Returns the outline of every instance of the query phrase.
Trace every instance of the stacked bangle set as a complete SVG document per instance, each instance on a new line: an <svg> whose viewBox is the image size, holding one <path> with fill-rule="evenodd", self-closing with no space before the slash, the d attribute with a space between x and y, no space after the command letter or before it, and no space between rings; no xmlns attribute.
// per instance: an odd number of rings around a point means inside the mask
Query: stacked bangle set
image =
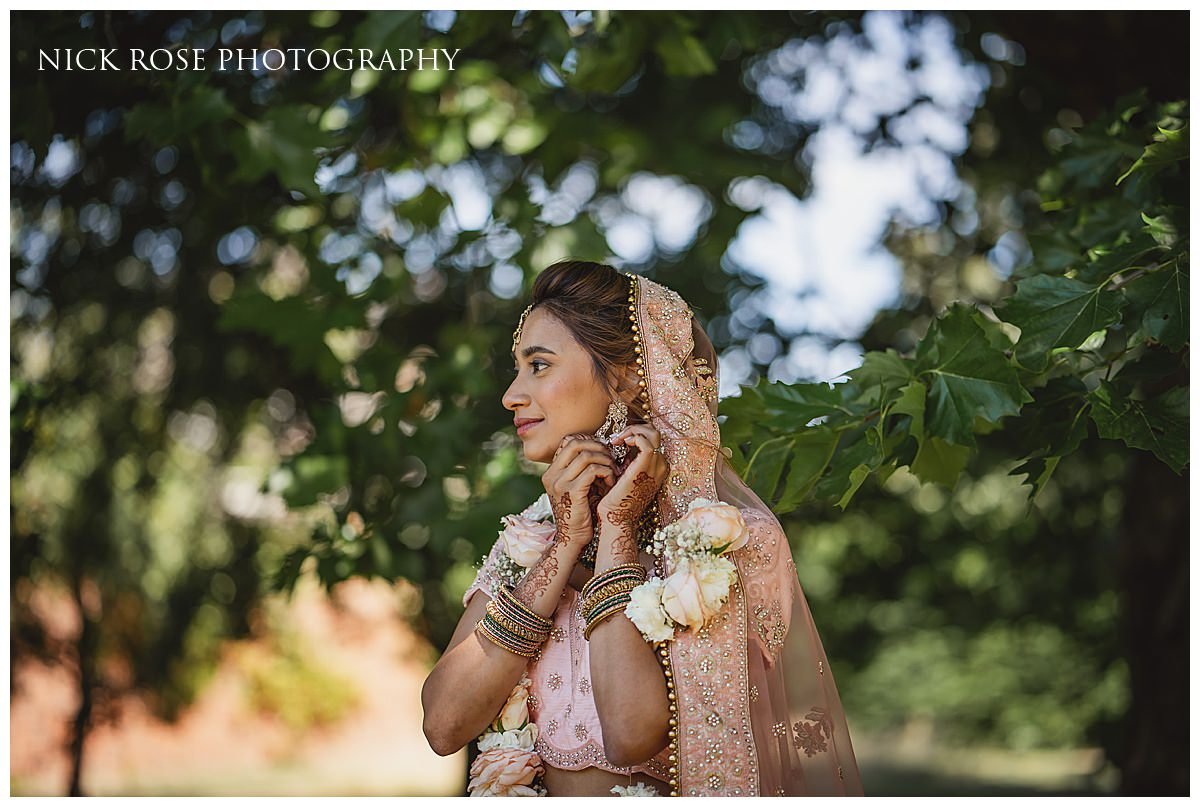
<svg viewBox="0 0 1200 807"><path fill-rule="evenodd" d="M485 638L500 647L522 657L534 657L548 637L553 625L552 621L535 612L517 598L508 587L500 586L496 596L488 602L485 614L476 625L476 630ZM631 599L630 592L647 579L647 573L640 563L634 562L617 566L593 577L580 592L582 613L585 619L584 637L588 640L596 626L610 617L623 611Z"/></svg>
<svg viewBox="0 0 1200 807"><path fill-rule="evenodd" d="M631 599L630 592L647 579L647 573L640 563L634 562L620 565L594 576L586 583L581 591L581 611L585 620L584 636L587 640L596 626L610 617L624 610Z"/></svg>
<svg viewBox="0 0 1200 807"><path fill-rule="evenodd" d="M506 586L500 586L497 595L487 603L485 616L476 624L476 630L491 642L504 649L524 657L533 657L548 637L553 624L550 620L535 612L523 603Z"/></svg>

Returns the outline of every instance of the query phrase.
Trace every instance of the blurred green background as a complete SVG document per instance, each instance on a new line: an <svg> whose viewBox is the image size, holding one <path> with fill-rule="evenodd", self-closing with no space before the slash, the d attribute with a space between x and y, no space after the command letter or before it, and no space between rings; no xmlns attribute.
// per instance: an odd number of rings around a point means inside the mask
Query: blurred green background
<svg viewBox="0 0 1200 807"><path fill-rule="evenodd" d="M372 707L317 645L296 641L282 593L374 579L385 610L415 638L385 651L413 667L413 692L462 613L460 599L504 514L520 510L542 491L498 400L509 379L511 334L537 270L565 256L607 261L671 285L698 310L722 358L723 395L830 379L855 361L824 374L782 361L798 334L763 306L773 286L735 257L770 190L798 200L812 195L821 166L814 144L857 109L856 146L866 155L912 146L899 122L923 114L959 115L962 147L927 133L906 159L942 159L962 191L930 199L927 213L890 208L873 237L898 266L900 290L856 331L817 334L821 355L909 354L952 302L1003 311L1021 275L1065 273L1151 236L1176 262L1174 304L1186 306L1187 149L1116 188L1165 120L1186 121L1187 13L683 12L91 12L11 14L11 708L29 693L22 670L53 671L71 686L58 752L66 763L50 792L166 792L166 784L90 787L89 737L102 726L117 727L131 697L168 725L197 703L240 642L259 642L234 665L247 702L299 737L361 718ZM848 459L784 515L799 572L844 698L868 794L1187 792L1187 319L1152 323L1156 289L1125 322L1069 354L1070 380L1109 379L1122 361L1128 401L1183 390L1138 439L1121 418L1071 421L1070 447L1012 471L1032 454L1018 435L1064 429L1050 384L1003 431L977 424L978 445L922 476L899 462L864 484ZM453 71L267 70L120 73L38 70L39 48L461 48ZM849 100L888 95L881 73L851 69L881 49L888 31L914 54L901 62L911 95L874 115ZM185 792L327 793L332 786L302 767L252 781L191 782ZM798 112L797 89L818 82L818 65L848 82L825 120ZM755 396L722 409L743 460L765 436L749 431ZM664 179L687 192L657 199L688 226L669 230L635 187ZM9 777L13 793L44 791L46 758L29 756ZM936 76L968 73L982 88L975 101L938 97ZM457 792L413 775L371 792ZM1138 236L1126 223L1146 210L1165 211ZM13 720L12 749L33 741Z"/></svg>

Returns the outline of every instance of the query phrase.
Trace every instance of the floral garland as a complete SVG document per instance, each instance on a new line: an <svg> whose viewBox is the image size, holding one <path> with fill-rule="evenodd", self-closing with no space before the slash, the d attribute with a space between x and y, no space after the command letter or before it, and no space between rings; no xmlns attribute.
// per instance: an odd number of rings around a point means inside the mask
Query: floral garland
<svg viewBox="0 0 1200 807"><path fill-rule="evenodd" d="M745 546L751 535L739 510L731 505L698 497L691 502L683 517L655 532L653 552L663 558L667 574L665 578L654 577L633 589L625 613L649 643L672 641L678 629L685 628L696 631L718 614L726 602L736 575L736 567L725 555Z"/></svg>
<svg viewBox="0 0 1200 807"><path fill-rule="evenodd" d="M723 608L736 575L735 566L723 555L746 546L750 533L738 509L726 503L699 498L692 501L684 517L656 531L650 551L663 558L668 575L664 578L653 577L633 590L625 612L649 643L670 641L678 628L699 629ZM534 746L539 735L537 725L530 720L528 702L531 680L524 673L495 720L478 738L479 754L471 767L468 791L471 796L544 796L548 794L541 782L545 767ZM496 573L499 585L516 586L528 568L539 560L552 541L556 530L548 495L544 494L520 514L503 516ZM619 796L659 796L654 787L639 783L628 786L615 786L609 791Z"/></svg>
<svg viewBox="0 0 1200 807"><path fill-rule="evenodd" d="M494 722L478 738L479 753L469 770L468 794L473 797L512 796L544 796L548 793L541 783L544 767L541 758L533 749L539 733L537 725L531 721L528 709L529 689L532 683L523 673Z"/></svg>

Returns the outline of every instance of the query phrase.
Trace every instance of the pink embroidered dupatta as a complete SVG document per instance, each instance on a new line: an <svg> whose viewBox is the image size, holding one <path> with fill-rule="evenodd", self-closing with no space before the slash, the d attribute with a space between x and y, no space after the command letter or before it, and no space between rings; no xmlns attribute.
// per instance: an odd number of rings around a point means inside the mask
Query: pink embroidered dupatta
<svg viewBox="0 0 1200 807"><path fill-rule="evenodd" d="M739 573L723 612L699 632L680 632L668 645L676 692L679 747L679 792L681 796L863 795L861 781L837 688L795 570L787 538L776 516L733 470L722 453L716 414L717 358L711 344L684 301L673 290L645 278L627 275L637 286L637 314L651 408L649 421L662 434L662 445L671 470L657 497L662 525L680 518L693 498L717 499L739 507L752 535L748 545L730 555ZM693 357L708 358L712 382L697 377Z"/></svg>

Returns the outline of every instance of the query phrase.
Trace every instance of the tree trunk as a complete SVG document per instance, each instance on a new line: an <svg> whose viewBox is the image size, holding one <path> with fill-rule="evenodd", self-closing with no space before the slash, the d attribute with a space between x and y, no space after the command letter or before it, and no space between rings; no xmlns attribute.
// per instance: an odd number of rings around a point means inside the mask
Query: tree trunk
<svg viewBox="0 0 1200 807"><path fill-rule="evenodd" d="M77 577L73 589L74 598L81 618L81 631L77 643L78 663L79 705L74 722L74 730L70 745L71 771L68 796L83 796L81 783L84 743L91 724L92 716L97 627L91 618L85 605L82 589L83 581Z"/></svg>
<svg viewBox="0 0 1200 807"><path fill-rule="evenodd" d="M1134 451L1130 467L1119 554L1126 651L1130 674L1131 700L1126 720L1121 789L1123 795L1186 796L1189 790L1189 469L1179 476L1147 451Z"/></svg>

